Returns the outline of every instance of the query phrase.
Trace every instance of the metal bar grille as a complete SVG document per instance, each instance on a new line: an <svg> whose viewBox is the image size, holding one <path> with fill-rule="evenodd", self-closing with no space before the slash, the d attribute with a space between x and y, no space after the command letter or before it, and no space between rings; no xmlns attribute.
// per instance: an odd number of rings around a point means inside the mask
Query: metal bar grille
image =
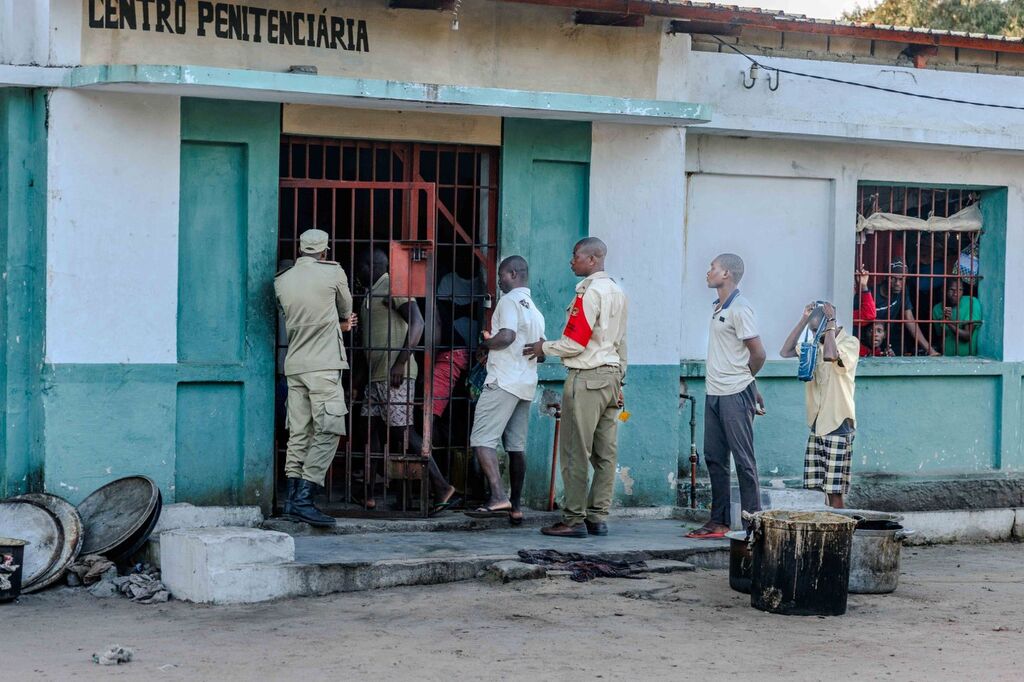
<svg viewBox="0 0 1024 682"><path fill-rule="evenodd" d="M858 234L855 267L868 272L870 292L874 300L875 318L860 309L861 293L855 292L855 328L869 356L904 356L927 355L973 356L978 354L978 330L983 321L978 292L982 285L979 271L982 230L965 231L892 230ZM867 218L878 211L927 220L930 216L949 217L977 202L977 194L966 189L878 185L861 185L858 189L858 214Z"/></svg>
<svg viewBox="0 0 1024 682"><path fill-rule="evenodd" d="M368 498L376 501L375 515L420 515L428 512L428 488L439 496L439 483L427 473L432 469L470 498L483 498L481 478L473 473L469 439L473 409L465 383L495 290L497 262L498 149L490 147L388 142L288 136L281 140L279 261L296 259L299 233L313 226L330 233L331 258L341 263L352 285L360 329L344 336L352 369L345 377L349 408L349 435L343 438L327 481L332 514L363 515ZM368 371L371 357L392 357L401 350L411 353L405 377L411 379L411 364L418 366L411 402L415 413L412 426L397 430L368 415L368 386L354 383ZM393 338L391 320L367 319L367 311L386 316L397 314L390 303L403 293L394 288L414 286L422 279L422 285L408 296L424 317L424 338L413 347L404 347L405 338ZM366 304L382 297L369 291L373 282L360 281L360 255L376 248L389 256L391 295L386 306ZM371 343L363 336L368 324L387 328L386 341ZM287 434L278 433L279 448L283 448ZM385 410L396 408L388 399Z"/></svg>

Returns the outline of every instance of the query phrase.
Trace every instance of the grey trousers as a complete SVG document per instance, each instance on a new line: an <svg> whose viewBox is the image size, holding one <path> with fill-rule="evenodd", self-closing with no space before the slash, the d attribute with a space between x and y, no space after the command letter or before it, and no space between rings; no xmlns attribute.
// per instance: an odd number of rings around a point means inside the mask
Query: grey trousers
<svg viewBox="0 0 1024 682"><path fill-rule="evenodd" d="M755 408L755 386L752 382L748 387L739 393L725 396L706 395L704 422L704 455L712 486L712 501L710 522L730 526L730 476L729 455L731 451L737 473L743 511L760 511L760 492L753 440L753 424Z"/></svg>

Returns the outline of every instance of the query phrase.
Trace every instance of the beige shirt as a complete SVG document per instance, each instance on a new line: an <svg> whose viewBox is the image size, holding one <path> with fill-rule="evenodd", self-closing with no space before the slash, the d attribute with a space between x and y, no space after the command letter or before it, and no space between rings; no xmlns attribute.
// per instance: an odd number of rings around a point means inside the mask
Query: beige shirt
<svg viewBox="0 0 1024 682"><path fill-rule="evenodd" d="M705 390L708 395L722 396L738 394L755 380L749 368L750 354L745 342L759 336L756 318L752 306L737 290L725 302L715 301L710 322L706 369Z"/></svg>
<svg viewBox="0 0 1024 682"><path fill-rule="evenodd" d="M348 368L347 358L339 324L341 320L346 319L352 314L352 299L345 272L337 262L319 260L304 255L292 267L279 273L274 279L274 289L287 332L288 348L284 363L284 374L290 375L313 371Z"/></svg>
<svg viewBox="0 0 1024 682"><path fill-rule="evenodd" d="M854 398L856 369L859 357L860 342L841 328L836 338L838 361L828 362L824 360L824 343L819 343L817 360L813 378L806 386L807 424L814 429L815 436L823 436L835 431L847 418L856 427L856 419Z"/></svg>
<svg viewBox="0 0 1024 682"><path fill-rule="evenodd" d="M398 309L414 299L403 297L393 297L390 293L390 275L386 273L377 280L364 301L360 324L362 328L362 338L368 361L371 382L384 382L390 380L390 370L400 352L404 349L409 326ZM418 366L414 357L410 354L405 373L406 379L416 379L418 375Z"/></svg>
<svg viewBox="0 0 1024 682"><path fill-rule="evenodd" d="M543 351L546 356L560 357L565 366L572 369L591 369L607 365L620 367L624 377L627 367L626 336L627 314L627 299L621 287L604 271L592 274L577 285L576 294L582 297L583 313L592 331L589 341L585 346L573 339L563 336L558 340L544 342ZM575 298L567 309L567 323L575 302Z"/></svg>

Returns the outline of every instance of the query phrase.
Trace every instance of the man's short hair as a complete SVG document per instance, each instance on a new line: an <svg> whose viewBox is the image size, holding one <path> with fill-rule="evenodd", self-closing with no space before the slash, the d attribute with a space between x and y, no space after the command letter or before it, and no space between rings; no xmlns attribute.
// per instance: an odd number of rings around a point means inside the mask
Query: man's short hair
<svg viewBox="0 0 1024 682"><path fill-rule="evenodd" d="M607 253L607 246L601 239L594 237L589 237L581 239L577 242L574 248L574 252L578 251L584 254L600 258L604 258Z"/></svg>
<svg viewBox="0 0 1024 682"><path fill-rule="evenodd" d="M744 274L745 268L744 263L741 257L732 253L724 253L717 256L714 261L731 274L733 281L737 284L740 282Z"/></svg>
<svg viewBox="0 0 1024 682"><path fill-rule="evenodd" d="M529 269L526 259L519 255L514 255L503 259L498 268L499 272L511 271L525 275L528 275Z"/></svg>

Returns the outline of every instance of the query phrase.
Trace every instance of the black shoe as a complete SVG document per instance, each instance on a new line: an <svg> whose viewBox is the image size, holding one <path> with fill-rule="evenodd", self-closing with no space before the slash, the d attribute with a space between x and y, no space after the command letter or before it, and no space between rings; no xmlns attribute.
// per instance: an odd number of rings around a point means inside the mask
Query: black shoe
<svg viewBox="0 0 1024 682"><path fill-rule="evenodd" d="M321 512L313 503L312 497L314 484L304 479L297 479L297 489L292 501L291 512L292 517L316 527L333 527L336 523L336 519Z"/></svg>
<svg viewBox="0 0 1024 682"><path fill-rule="evenodd" d="M551 526L542 528L541 533L548 536L558 537L581 538L587 538L588 534L584 524L567 525L561 521Z"/></svg>
<svg viewBox="0 0 1024 682"><path fill-rule="evenodd" d="M609 534L607 523L602 521L594 522L587 520L585 523L586 529L589 535L594 536L605 536Z"/></svg>
<svg viewBox="0 0 1024 682"><path fill-rule="evenodd" d="M294 501L297 489L298 483L300 479L290 477L286 479L287 483L286 488L286 496L282 508L281 516L285 518L295 518L293 509Z"/></svg>

